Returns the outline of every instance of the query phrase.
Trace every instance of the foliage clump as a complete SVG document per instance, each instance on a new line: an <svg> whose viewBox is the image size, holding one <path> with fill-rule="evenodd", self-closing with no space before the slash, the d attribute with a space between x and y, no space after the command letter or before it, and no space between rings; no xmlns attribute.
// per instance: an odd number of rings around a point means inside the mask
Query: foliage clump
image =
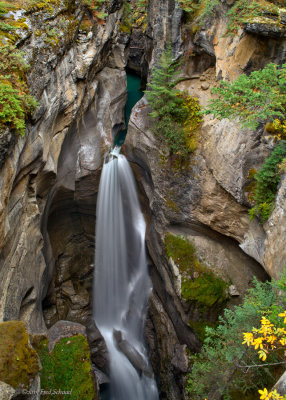
<svg viewBox="0 0 286 400"><path fill-rule="evenodd" d="M261 70L254 71L248 76L243 74L231 83L224 81L221 82L219 87L212 89L212 93L217 94L217 98L211 100L204 112L207 114L211 114L220 119L227 118L232 119L239 117L243 126L255 129L259 123L268 120L273 120L276 118L280 118L284 119L286 110L285 108L286 102L286 63L280 68L275 64L271 63Z"/></svg>
<svg viewBox="0 0 286 400"><path fill-rule="evenodd" d="M261 363L256 350L251 346L246 349L243 343L243 332L248 332L254 327L259 328L260 320L264 317L277 326L281 326L282 322L278 315L285 310L286 302L286 272L279 281L261 283L254 279L254 287L249 290L241 306L235 306L233 310L226 309L223 317L220 317L219 325L215 328L206 328L206 337L200 354L191 356L192 369L188 377L186 389L190 399L199 400L207 398L216 399L222 396L224 400L242 399L257 399L257 390L265 386L271 386L275 383L280 372L278 364L278 371L277 364L273 366L270 364L283 362L283 356L280 352L269 354L269 362L262 367L258 367Z"/></svg>
<svg viewBox="0 0 286 400"><path fill-rule="evenodd" d="M52 388L57 388L64 392L72 392L68 395L54 393L53 397L56 400L62 400L66 398L73 400L83 399L90 400L94 399L95 391L91 373L90 352L86 337L80 335L61 339L60 342L56 343L52 352L49 353L47 340L43 340L37 345L36 349L40 357L42 365L42 369L40 374L41 378L41 390L48 391Z"/></svg>
<svg viewBox="0 0 286 400"><path fill-rule="evenodd" d="M286 141L282 139L272 152L260 169L254 176L254 189L251 197L255 205L249 212L251 219L256 215L260 217L263 223L267 221L273 209L278 185L281 178L281 165L286 158Z"/></svg>
<svg viewBox="0 0 286 400"><path fill-rule="evenodd" d="M101 6L105 3L106 0L81 0L82 4L86 6L92 13L94 18L95 18L99 21L102 21L107 15L105 12L101 11L100 10Z"/></svg>
<svg viewBox="0 0 286 400"><path fill-rule="evenodd" d="M279 25L281 22L280 11L280 7L285 5L282 0L271 1L263 0L236 0L227 13L228 20L227 31L228 34L235 34L246 22L263 22L267 24L271 24L275 23ZM180 3L181 7L185 12L190 13L197 22L202 25L211 17L215 17L216 9L220 4L220 0L181 0ZM275 17L276 21L272 18Z"/></svg>
<svg viewBox="0 0 286 400"><path fill-rule="evenodd" d="M265 130L273 135L275 139L280 140L284 139L285 141L286 139L286 119L282 120L276 119L274 121L265 125Z"/></svg>
<svg viewBox="0 0 286 400"><path fill-rule="evenodd" d="M0 130L7 126L23 136L25 133L25 121L28 115L32 113L37 104L36 100L29 94L29 92L25 77L25 73L29 67L26 63L23 53L18 50L15 46L8 44L2 44L0 47Z"/></svg>
<svg viewBox="0 0 286 400"><path fill-rule="evenodd" d="M149 104L152 109L150 117L155 120L152 128L154 133L160 138L164 140L171 153L184 158L196 148L196 143L195 136L200 126L201 120L200 106L197 99L191 97L185 93L175 89L178 64L172 61L172 51L169 45L161 56L157 67L153 67L152 76L145 92Z"/></svg>
<svg viewBox="0 0 286 400"><path fill-rule="evenodd" d="M272 18L268 18L269 15L276 16L278 25L279 23L279 7L271 2L264 0L237 0L228 12L227 15L229 22L227 28L229 34L235 34L239 28L243 26L245 23L254 21L258 22L262 21L266 23L272 24L274 22Z"/></svg>
<svg viewBox="0 0 286 400"><path fill-rule="evenodd" d="M0 380L10 385L15 388L21 387L24 388L28 388L30 383L35 377L39 370L39 360L37 354L34 349L30 346L28 332L27 334L24 322L20 321L9 321L0 323Z"/></svg>

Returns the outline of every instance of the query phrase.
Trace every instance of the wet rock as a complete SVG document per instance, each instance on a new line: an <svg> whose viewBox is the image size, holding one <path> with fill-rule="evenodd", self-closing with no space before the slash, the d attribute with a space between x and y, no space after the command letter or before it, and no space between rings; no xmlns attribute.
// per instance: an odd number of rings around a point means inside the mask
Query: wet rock
<svg viewBox="0 0 286 400"><path fill-rule="evenodd" d="M199 30L195 35L194 40L194 44L202 48L205 52L211 56L215 56L214 46L213 45L211 40L207 37L207 33L203 30Z"/></svg>
<svg viewBox="0 0 286 400"><path fill-rule="evenodd" d="M145 38L142 29L133 29L131 34L130 41L128 48L129 53L128 56L128 62L127 66L132 70L141 75L141 74L143 67L142 63L143 64L145 45Z"/></svg>
<svg viewBox="0 0 286 400"><path fill-rule="evenodd" d="M89 344L91 351L91 358L93 363L102 371L107 375L109 374L109 356L105 341L100 332L96 326L93 319L89 319L87 326L87 336Z"/></svg>
<svg viewBox="0 0 286 400"><path fill-rule="evenodd" d="M100 385L104 384L108 384L110 381L107 375L105 374L100 370L94 367L93 366L92 370L99 384Z"/></svg>
<svg viewBox="0 0 286 400"><path fill-rule="evenodd" d="M157 63L158 60L163 48L165 47L165 43L170 43L174 53L174 57L177 58L180 53L180 47L182 42L181 35L181 24L182 10L177 2L170 0L153 0L149 2L148 13L148 25L144 36L147 37L144 57L146 62L150 65L154 62Z"/></svg>
<svg viewBox="0 0 286 400"><path fill-rule="evenodd" d="M141 374L143 373L150 377L153 375L152 371L148 366L144 358L128 341L123 339L122 332L117 330L113 330L113 336L116 342L118 347L122 353L126 356L135 369Z"/></svg>
<svg viewBox="0 0 286 400"><path fill-rule="evenodd" d="M180 345L178 348L179 341L173 325L160 300L156 295L151 294L150 304L145 333L147 343L150 349L150 359L158 381L160 381L160 387L161 395L167 399L174 400L182 399L182 394L184 390L184 383L177 367L182 365L176 357L180 357L177 351L180 353Z"/></svg>
<svg viewBox="0 0 286 400"><path fill-rule="evenodd" d="M286 37L286 26L281 25L278 21L274 21L270 20L266 22L260 22L258 18L257 22L254 21L245 23L244 28L246 32L254 34L271 38L282 38Z"/></svg>
<svg viewBox="0 0 286 400"><path fill-rule="evenodd" d="M188 370L188 364L189 362L188 357L186 352L187 348L187 346L185 345L181 345L177 344L175 347L175 353L173 358L171 362L172 364L175 368L177 370L181 373L186 373Z"/></svg>

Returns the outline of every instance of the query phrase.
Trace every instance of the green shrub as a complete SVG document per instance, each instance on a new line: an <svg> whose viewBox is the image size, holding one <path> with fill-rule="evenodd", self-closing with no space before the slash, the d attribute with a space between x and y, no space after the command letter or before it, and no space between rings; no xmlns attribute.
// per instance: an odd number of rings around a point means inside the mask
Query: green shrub
<svg viewBox="0 0 286 400"><path fill-rule="evenodd" d="M215 15L215 11L216 7L220 4L220 1L218 0L200 0L200 5L198 18L198 22L201 24L203 24L206 19Z"/></svg>
<svg viewBox="0 0 286 400"><path fill-rule="evenodd" d="M152 128L154 133L159 137L163 138L171 153L178 155L183 158L189 153L195 149L194 137L200 125L201 120L200 107L197 99L193 99L185 93L180 92L179 90L175 89L178 64L172 61L172 51L170 45L162 54L159 61L158 66L153 68L151 79L145 92L149 104L152 110L149 116L155 120Z"/></svg>
<svg viewBox="0 0 286 400"><path fill-rule="evenodd" d="M259 123L268 120L272 120L278 117L284 118L286 101L286 63L280 68L275 64L271 63L261 70L255 71L248 76L244 74L240 76L234 81L230 83L224 81L220 83L220 87L212 89L212 93L218 94L218 98L212 100L204 111L205 114L211 114L220 119L227 118L232 119L239 117L243 126L255 129Z"/></svg>
<svg viewBox="0 0 286 400"><path fill-rule="evenodd" d="M92 13L95 18L100 21L105 19L104 18L108 15L102 11L99 10L102 5L107 1L105 0L81 0L82 4L88 8Z"/></svg>
<svg viewBox="0 0 286 400"><path fill-rule="evenodd" d="M281 175L281 170L280 166L283 161L286 157L286 141L282 140L275 148L257 173L254 175L255 185L253 196L253 200L256 205L249 212L251 219L256 215L260 217L263 224L269 217L273 209L278 185L280 181Z"/></svg>
<svg viewBox="0 0 286 400"><path fill-rule="evenodd" d="M260 17L260 18L268 15L270 13L277 16L279 20L279 7L265 0L237 0L228 12L226 16L230 19L227 27L228 33L235 34L239 28L243 26L243 23L250 22L256 18ZM266 23L273 23L273 20L269 19L266 17L265 20Z"/></svg>
<svg viewBox="0 0 286 400"><path fill-rule="evenodd" d="M130 34L132 30L132 26L134 21L134 17L132 8L130 4L127 0L123 0L122 13L122 17L120 25L120 29L122 32Z"/></svg>
<svg viewBox="0 0 286 400"><path fill-rule="evenodd" d="M220 324L215 328L207 328L204 343L200 354L191 356L192 369L188 377L186 388L190 400L199 400L207 398L211 400L222 398L226 400L257 398L257 390L267 385L271 386L277 379L274 367L267 365L262 368L256 368L256 364L261 364L256 351L243 345L243 332L248 332L255 326L259 326L260 319L264 315L273 323L281 325L281 321L278 317L279 312L284 311L286 304L286 274L284 273L280 281L261 283L254 279L254 287L248 291L241 306L237 306L232 310L225 310L224 317L220 317ZM271 354L270 362L281 362L281 354Z"/></svg>
<svg viewBox="0 0 286 400"><path fill-rule="evenodd" d="M231 7L227 13L228 21L227 30L228 34L235 34L241 26L242 28L244 23L253 21L256 18L266 23L273 24L273 16L276 17L278 26L281 21L279 10L279 6L285 6L282 0L275 1L259 0L236 0L232 7ZM216 7L220 4L220 0L199 0L195 1L191 0L181 0L180 5L183 10L189 13L193 13L195 17L200 24L204 24L208 18L215 15Z"/></svg>
<svg viewBox="0 0 286 400"><path fill-rule="evenodd" d="M37 104L36 100L29 94L28 87L25 80L25 72L29 68L24 59L22 54L14 45L4 44L0 45L0 128L8 126L13 130L19 133L23 136L25 133L25 118L32 113Z"/></svg>

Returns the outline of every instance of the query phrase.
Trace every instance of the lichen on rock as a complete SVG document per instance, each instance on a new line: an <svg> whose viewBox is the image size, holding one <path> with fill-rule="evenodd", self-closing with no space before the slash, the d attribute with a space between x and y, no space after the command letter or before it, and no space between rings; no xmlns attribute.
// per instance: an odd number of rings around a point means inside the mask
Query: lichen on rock
<svg viewBox="0 0 286 400"><path fill-rule="evenodd" d="M9 321L0 323L0 380L8 384L14 388L28 388L31 383L38 373L40 369L39 359L37 353L31 346L29 342L29 337L24 322L20 321Z"/></svg>

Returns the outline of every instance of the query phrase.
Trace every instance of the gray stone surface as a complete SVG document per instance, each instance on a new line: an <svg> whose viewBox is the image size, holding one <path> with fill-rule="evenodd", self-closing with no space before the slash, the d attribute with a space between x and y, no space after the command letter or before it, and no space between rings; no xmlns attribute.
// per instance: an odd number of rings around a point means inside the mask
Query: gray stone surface
<svg viewBox="0 0 286 400"><path fill-rule="evenodd" d="M286 395L286 370L281 376L280 378L275 385L274 384L273 390L276 389L276 390L281 396Z"/></svg>
<svg viewBox="0 0 286 400"><path fill-rule="evenodd" d="M47 225L49 215L56 212L58 222L59 215L70 218L74 211L65 216L63 211L70 201L72 210L78 209L74 201L75 197L82 204L80 212L82 223L78 225L81 232L85 230L87 247L94 240L90 236L94 229L95 204L89 205L95 200L97 185L92 179L98 178L104 150L111 143L113 126L123 121L123 109L126 92L126 82L124 70L103 68L112 50L112 41L117 35L117 21L121 13L116 11L108 17L104 26L96 25L96 34L84 34L79 32L77 39L73 38L69 43L61 42L52 62L47 61L51 55L49 47L40 47L35 56L35 65L29 77L32 92L39 97L39 105L33 117L33 122L24 138L19 138L10 155L1 169L0 222L1 277L0 290L1 294L0 319L23 319L33 333L45 332L46 329L41 311L41 302L46 297L49 283L52 279L55 265L59 265L59 284L71 278L68 268L69 262L75 262L75 257L69 260L72 243L65 242L69 251L61 256L61 261L57 260L58 255L49 236L53 231L53 227ZM79 319L76 307L87 307L89 296L83 284L76 287L72 302L72 319ZM69 308L61 296L58 301L53 301L49 310L49 317L52 323L67 317ZM33 34L22 43L22 48L29 58L38 39ZM31 14L30 19L32 32L39 28L40 21ZM89 246L90 252L84 257L93 259L93 255L89 256L93 250ZM63 239L57 234L58 246ZM78 129L80 125L86 129L81 129L81 136ZM85 265L86 273L91 265ZM64 237L68 236L67 232L62 232ZM71 299L67 294L64 299ZM88 109L89 113L82 117ZM54 211L59 207L62 211Z"/></svg>
<svg viewBox="0 0 286 400"><path fill-rule="evenodd" d="M9 385L4 382L0 381L0 399L3 400L11 400L16 391L15 390L14 388L13 388Z"/></svg>
<svg viewBox="0 0 286 400"><path fill-rule="evenodd" d="M49 351L50 352L52 352L55 345L57 343L62 339L78 335L86 336L86 328L82 325L74 322L66 321L57 321L48 331L48 338L49 344L48 343Z"/></svg>

